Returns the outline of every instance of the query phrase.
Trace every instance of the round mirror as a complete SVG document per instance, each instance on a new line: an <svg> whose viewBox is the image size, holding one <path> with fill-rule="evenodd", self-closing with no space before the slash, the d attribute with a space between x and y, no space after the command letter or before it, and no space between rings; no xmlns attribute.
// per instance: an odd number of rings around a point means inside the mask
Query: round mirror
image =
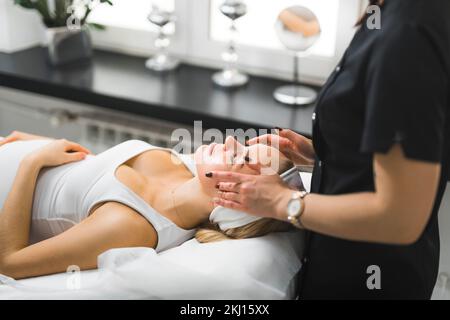
<svg viewBox="0 0 450 320"><path fill-rule="evenodd" d="M299 6L295 6L283 10L279 15L276 24L276 30L279 40L287 49L298 52L302 52L305 51L314 45L320 37L321 33L321 29L319 21L315 14L308 8Z"/></svg>
<svg viewBox="0 0 450 320"><path fill-rule="evenodd" d="M276 32L279 39L286 49L290 50L295 52L294 61L294 77L295 85L285 86L277 89L274 94L275 99L281 103L293 105L304 105L313 103L317 99L317 94L313 89L303 86L298 85L299 81L298 69L299 61L299 56L303 54L319 40L321 33L321 27L317 16L308 8L301 6L292 6L281 11L277 19L275 26Z"/></svg>

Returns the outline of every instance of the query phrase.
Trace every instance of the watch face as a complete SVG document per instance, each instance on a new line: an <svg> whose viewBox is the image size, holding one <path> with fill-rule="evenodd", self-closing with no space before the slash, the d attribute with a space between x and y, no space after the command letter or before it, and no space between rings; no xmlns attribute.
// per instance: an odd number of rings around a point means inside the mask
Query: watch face
<svg viewBox="0 0 450 320"><path fill-rule="evenodd" d="M295 216L300 212L301 206L301 201L297 199L295 200L291 200L288 205L288 209L287 209L289 217L290 216Z"/></svg>

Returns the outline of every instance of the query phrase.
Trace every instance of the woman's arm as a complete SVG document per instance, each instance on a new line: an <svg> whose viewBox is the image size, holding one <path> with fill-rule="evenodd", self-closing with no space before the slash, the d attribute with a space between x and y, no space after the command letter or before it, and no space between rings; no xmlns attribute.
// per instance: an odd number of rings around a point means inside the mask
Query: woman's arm
<svg viewBox="0 0 450 320"><path fill-rule="evenodd" d="M342 195L325 195L311 194L305 197L305 210L301 218L302 224L308 229L316 232L349 240L406 245L414 243L421 235L431 214L437 191L440 175L441 165L437 164L412 160L405 157L400 146L395 144L387 154L378 154L374 155L375 192L367 192ZM253 214L287 221L286 207L292 193L278 176L252 176L229 172L213 172L213 177L219 185L220 192L215 204L235 209L245 211Z"/></svg>
<svg viewBox="0 0 450 320"><path fill-rule="evenodd" d="M1 210L0 221L0 263L2 258L13 252L23 248L28 244L33 197L38 175L41 169L45 167L61 165L67 163L82 160L85 156L87 151L82 147L77 144L64 140L60 140L51 143L28 155L21 161L14 182Z"/></svg>
<svg viewBox="0 0 450 320"><path fill-rule="evenodd" d="M431 214L437 191L440 175L441 165L407 159L403 154L400 145L396 145L386 154L376 154L374 158L375 186L376 192L371 192L332 196L310 194L305 199L305 211L301 220L306 228L321 233L350 240L388 243L393 244L411 244L417 241L424 229Z"/></svg>
<svg viewBox="0 0 450 320"><path fill-rule="evenodd" d="M93 269L97 267L97 259L100 254L110 249L128 247L155 247L157 239L156 231L144 217L128 207L118 203L110 202L100 207L79 224L56 236L30 246L8 252L0 262L0 273L18 279L64 272L71 266L76 266L83 270Z"/></svg>
<svg viewBox="0 0 450 320"><path fill-rule="evenodd" d="M40 163L34 162L29 158L23 160L20 164L15 180L2 209L0 216L0 260L12 252L27 246L29 240L30 220L30 214L32 207L32 203L37 177L41 169Z"/></svg>

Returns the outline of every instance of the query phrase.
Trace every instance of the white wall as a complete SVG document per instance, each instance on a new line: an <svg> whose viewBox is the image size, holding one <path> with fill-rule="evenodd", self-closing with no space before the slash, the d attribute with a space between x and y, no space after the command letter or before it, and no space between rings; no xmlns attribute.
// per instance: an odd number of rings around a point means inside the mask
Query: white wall
<svg viewBox="0 0 450 320"><path fill-rule="evenodd" d="M13 0L0 0L0 52L6 52L8 53L28 48L42 43L44 34L44 29L39 16L36 12L24 9L15 5Z"/></svg>

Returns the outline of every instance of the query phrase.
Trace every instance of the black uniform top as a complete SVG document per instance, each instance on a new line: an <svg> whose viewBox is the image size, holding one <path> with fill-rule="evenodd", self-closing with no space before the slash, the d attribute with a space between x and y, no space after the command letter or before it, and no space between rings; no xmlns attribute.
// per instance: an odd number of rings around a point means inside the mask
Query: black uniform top
<svg viewBox="0 0 450 320"><path fill-rule="evenodd" d="M349 241L311 232L300 278L300 299L317 298L334 298L338 299L355 298L429 298L435 285L439 261L439 237L437 215L449 174L450 148L450 0L386 0L381 12L381 29L370 30L366 20L356 34L339 65L322 90L313 119L313 138L317 159L313 175L312 192L330 195L369 191L374 191L373 162L373 153L386 153L394 143L400 143L407 158L442 164L442 173L438 192L430 220L417 243L407 246L387 245ZM373 271L366 270L371 265L379 266L381 290L368 290L367 281Z"/></svg>

